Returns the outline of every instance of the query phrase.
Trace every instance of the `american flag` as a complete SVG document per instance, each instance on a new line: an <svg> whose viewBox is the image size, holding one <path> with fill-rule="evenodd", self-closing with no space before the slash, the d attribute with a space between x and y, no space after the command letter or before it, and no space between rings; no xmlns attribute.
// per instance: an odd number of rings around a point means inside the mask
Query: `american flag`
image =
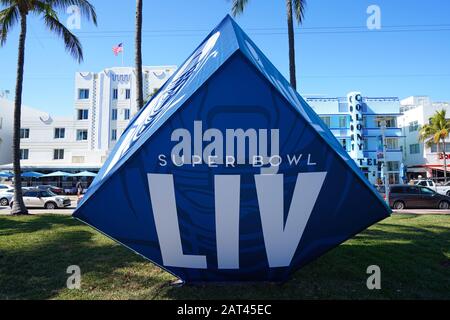
<svg viewBox="0 0 450 320"><path fill-rule="evenodd" d="M112 50L115 56L118 56L119 53L123 52L123 43L122 43L118 44L119 45L113 47Z"/></svg>

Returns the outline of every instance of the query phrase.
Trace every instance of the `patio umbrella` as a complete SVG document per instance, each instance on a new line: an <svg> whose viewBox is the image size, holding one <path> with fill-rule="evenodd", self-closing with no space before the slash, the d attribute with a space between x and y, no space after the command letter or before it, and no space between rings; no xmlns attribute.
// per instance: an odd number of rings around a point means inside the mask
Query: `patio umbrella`
<svg viewBox="0 0 450 320"><path fill-rule="evenodd" d="M23 172L21 176L25 178L39 178L45 175L41 174L43 173L35 172L25 172L24 174Z"/></svg>
<svg viewBox="0 0 450 320"><path fill-rule="evenodd" d="M95 173L87 171L84 171L76 174L70 175L73 177L95 177L98 175Z"/></svg>
<svg viewBox="0 0 450 320"><path fill-rule="evenodd" d="M68 177L72 176L71 174L67 172L66 172L59 171L55 172L41 176L45 178L50 177Z"/></svg>
<svg viewBox="0 0 450 320"><path fill-rule="evenodd" d="M0 178L10 178L14 176L13 174L6 172L0 172Z"/></svg>
<svg viewBox="0 0 450 320"><path fill-rule="evenodd" d="M70 177L73 175L70 173L61 171L57 171L43 176L45 178L60 178L59 180L61 188L64 188L62 181L62 178L65 177Z"/></svg>
<svg viewBox="0 0 450 320"><path fill-rule="evenodd" d="M21 177L24 178L29 178L29 184L27 183L28 186L32 186L34 177L36 179L37 179L41 178L43 175L42 173L36 172L30 171L32 172L26 172L22 173Z"/></svg>

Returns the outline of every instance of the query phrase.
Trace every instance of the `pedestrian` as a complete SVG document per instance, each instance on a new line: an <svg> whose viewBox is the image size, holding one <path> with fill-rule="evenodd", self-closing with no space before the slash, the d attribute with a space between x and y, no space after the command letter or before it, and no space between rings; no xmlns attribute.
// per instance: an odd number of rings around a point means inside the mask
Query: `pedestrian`
<svg viewBox="0 0 450 320"><path fill-rule="evenodd" d="M83 186L81 180L77 182L76 187L77 191L77 195L79 198L82 194L83 190Z"/></svg>

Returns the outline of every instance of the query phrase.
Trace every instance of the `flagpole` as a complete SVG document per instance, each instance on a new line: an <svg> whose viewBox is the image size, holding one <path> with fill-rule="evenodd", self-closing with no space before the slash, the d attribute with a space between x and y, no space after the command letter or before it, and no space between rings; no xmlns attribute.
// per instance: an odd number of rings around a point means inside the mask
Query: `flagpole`
<svg viewBox="0 0 450 320"><path fill-rule="evenodd" d="M122 68L124 65L124 51L122 47L122 53L121 51L122 55Z"/></svg>

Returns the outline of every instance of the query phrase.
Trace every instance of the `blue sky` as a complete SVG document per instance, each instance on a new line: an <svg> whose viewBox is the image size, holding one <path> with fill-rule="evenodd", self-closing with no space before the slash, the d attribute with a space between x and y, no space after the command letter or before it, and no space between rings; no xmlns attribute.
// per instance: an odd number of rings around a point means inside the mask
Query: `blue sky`
<svg viewBox="0 0 450 320"><path fill-rule="evenodd" d="M338 1L322 0L309 0L303 26L296 35L296 53L300 94L314 94L330 96L344 96L348 91L360 90L367 96L397 96L401 98L412 95L429 95L435 100L450 100L450 23L447 16L450 11L450 1L444 0L342 0ZM47 32L39 18L33 17L29 18L23 103L44 110L56 115L69 115L73 113L74 89L74 75L76 71L99 71L105 68L121 65L121 59L113 56L111 47L123 41L125 48L125 65L133 65L135 0L92 0L99 17L98 28L82 20L81 29L73 31L81 38L84 49L85 61L78 65L64 50L60 40ZM180 65L208 33L231 9L231 0L146 0L144 4L144 24L143 57L145 65ZM288 78L288 50L284 0L250 0L246 12L236 20L281 72ZM18 33L17 26L5 46L0 49L0 89L14 90ZM366 26L368 5L377 4L381 10L381 30L368 30ZM60 19L66 21L69 15L61 12Z"/></svg>

